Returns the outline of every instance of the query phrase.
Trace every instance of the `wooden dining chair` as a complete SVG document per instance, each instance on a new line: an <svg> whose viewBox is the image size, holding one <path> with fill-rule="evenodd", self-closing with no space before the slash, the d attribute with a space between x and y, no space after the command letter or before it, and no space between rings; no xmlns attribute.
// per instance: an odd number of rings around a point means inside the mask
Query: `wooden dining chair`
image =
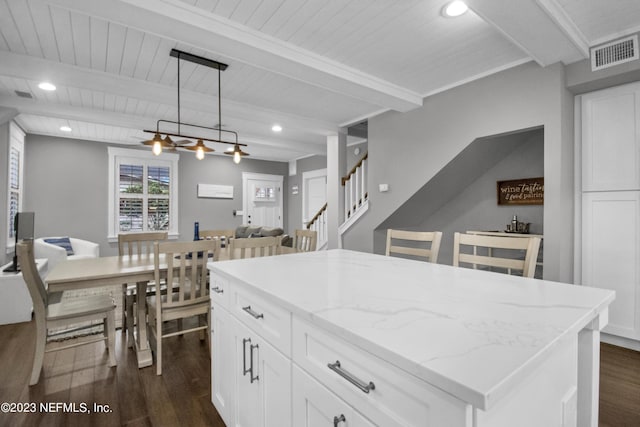
<svg viewBox="0 0 640 427"><path fill-rule="evenodd" d="M235 237L235 229L214 229L210 230L199 230L199 239L219 239L224 243L224 247L225 252L229 253L230 249L230 244L231 240Z"/></svg>
<svg viewBox="0 0 640 427"><path fill-rule="evenodd" d="M157 375L162 375L162 339L169 337L199 331L207 330L206 337L209 337L209 330L210 320L209 277L207 267L208 261L217 261L220 249L220 241L215 239L184 242L154 242L154 281L159 284L162 279L172 286L166 286L166 293L162 293L160 287L156 286L154 294L147 298L148 307L150 336L156 355ZM195 319L190 323L181 321L191 318ZM166 264L166 273L163 273L162 264Z"/></svg>
<svg viewBox="0 0 640 427"><path fill-rule="evenodd" d="M316 250L317 240L317 231L312 230L296 229L294 234L293 247L297 252L308 252Z"/></svg>
<svg viewBox="0 0 640 427"><path fill-rule="evenodd" d="M497 271L512 274L513 270L522 271L522 277L534 277L541 238L537 237L514 237L490 236L460 233L456 232L454 236L454 246L453 265L468 264L476 270L478 266L493 271ZM466 247L466 254L462 249Z"/></svg>
<svg viewBox="0 0 640 427"><path fill-rule="evenodd" d="M34 257L32 240L25 240L17 243L16 250L23 277L32 299L34 316L36 321L36 343L32 370L29 385L36 385L39 381L45 352L61 350L106 340L106 347L109 354L109 367L116 366L115 349L115 303L109 295L94 295L76 298L68 301L56 301L48 294L44 284L38 272ZM72 344L60 346L51 346L47 349L47 338L70 332L67 330L53 334L48 334L49 329L64 328L84 323L91 327L95 326L95 321L102 321L103 327L103 336L92 335L87 339L78 337L78 341Z"/></svg>
<svg viewBox="0 0 640 427"><path fill-rule="evenodd" d="M238 259L278 255L281 243L281 236L272 236L270 237L247 238L235 239L232 240L230 248L230 253L231 259Z"/></svg>
<svg viewBox="0 0 640 427"><path fill-rule="evenodd" d="M425 232L388 229L387 234L385 256L401 255L402 257L437 263L438 256L442 237L442 232Z"/></svg>
<svg viewBox="0 0 640 427"><path fill-rule="evenodd" d="M123 233L118 234L118 252L121 257L127 255L148 256L153 256L153 243L157 241L164 241L168 239L168 232L145 232ZM133 344L133 334L135 322L135 317L134 310L136 299L136 283L126 283L122 285L122 331L127 332L130 338L129 343L130 348ZM150 287L147 296L154 290Z"/></svg>

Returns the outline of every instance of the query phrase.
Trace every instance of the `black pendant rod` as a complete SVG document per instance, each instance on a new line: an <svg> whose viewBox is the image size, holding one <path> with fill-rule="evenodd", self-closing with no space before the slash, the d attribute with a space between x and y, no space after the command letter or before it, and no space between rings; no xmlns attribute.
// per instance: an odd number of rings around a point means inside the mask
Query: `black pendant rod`
<svg viewBox="0 0 640 427"><path fill-rule="evenodd" d="M222 120L221 119L221 71L218 67L218 102L219 112L218 114L219 118L218 123L219 139L221 139Z"/></svg>
<svg viewBox="0 0 640 427"><path fill-rule="evenodd" d="M178 117L178 134L182 133L181 132L180 128L181 118L180 113L181 109L180 102L180 65L181 53L179 52L177 56L177 80L178 78L177 87L177 95Z"/></svg>
<svg viewBox="0 0 640 427"><path fill-rule="evenodd" d="M175 49L170 50L170 56L177 57L190 62L224 71L229 65L220 62L199 56L189 53Z"/></svg>

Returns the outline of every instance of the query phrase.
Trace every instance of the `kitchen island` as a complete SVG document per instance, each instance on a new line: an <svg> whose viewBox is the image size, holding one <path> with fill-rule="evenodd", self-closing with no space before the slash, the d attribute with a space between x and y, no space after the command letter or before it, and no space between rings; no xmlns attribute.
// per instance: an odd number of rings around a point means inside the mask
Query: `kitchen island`
<svg viewBox="0 0 640 427"><path fill-rule="evenodd" d="M211 271L212 329L212 401L227 425L305 426L310 425L361 426L597 426L599 363L599 332L607 323L607 308L615 294L610 291L343 250L327 251L208 263Z"/></svg>

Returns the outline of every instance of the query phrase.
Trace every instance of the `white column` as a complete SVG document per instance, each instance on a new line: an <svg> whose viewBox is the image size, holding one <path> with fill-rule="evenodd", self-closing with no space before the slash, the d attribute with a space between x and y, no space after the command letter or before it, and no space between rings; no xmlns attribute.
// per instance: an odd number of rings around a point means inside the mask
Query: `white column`
<svg viewBox="0 0 640 427"><path fill-rule="evenodd" d="M338 228L344 220L343 216L345 200L341 183L341 178L346 172L346 141L347 137L346 133L339 132L337 135L327 136L327 227L328 249L335 249L340 247L340 237Z"/></svg>

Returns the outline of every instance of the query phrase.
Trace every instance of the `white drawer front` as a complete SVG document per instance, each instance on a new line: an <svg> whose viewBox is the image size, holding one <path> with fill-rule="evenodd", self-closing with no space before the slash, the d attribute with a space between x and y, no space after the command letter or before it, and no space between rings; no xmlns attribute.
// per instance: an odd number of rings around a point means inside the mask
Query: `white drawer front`
<svg viewBox="0 0 640 427"><path fill-rule="evenodd" d="M471 406L440 390L420 380L375 356L332 336L307 322L293 318L293 361L362 414L377 425L384 426L472 426ZM343 375L329 368L329 364L342 371ZM344 376L351 376L354 380L350 381ZM339 360L340 368L334 365Z"/></svg>
<svg viewBox="0 0 640 427"><path fill-rule="evenodd" d="M344 427L373 427L373 424L322 385L312 378L298 367L294 365L293 370L293 426L298 427L333 426Z"/></svg>
<svg viewBox="0 0 640 427"><path fill-rule="evenodd" d="M212 302L215 302L221 306L228 309L229 305L229 295L231 295L231 288L229 280L211 271L210 274L210 298Z"/></svg>
<svg viewBox="0 0 640 427"><path fill-rule="evenodd" d="M232 294L231 309L232 313L243 323L253 330L264 339L289 358L291 357L291 313L269 302L238 285L234 285Z"/></svg>

